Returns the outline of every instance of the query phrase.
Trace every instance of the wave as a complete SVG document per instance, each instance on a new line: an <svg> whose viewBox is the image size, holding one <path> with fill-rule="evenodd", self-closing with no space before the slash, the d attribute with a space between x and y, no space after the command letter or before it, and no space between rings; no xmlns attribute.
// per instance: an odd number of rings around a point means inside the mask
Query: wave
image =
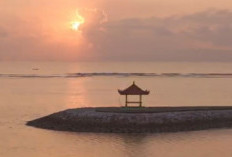
<svg viewBox="0 0 232 157"><path fill-rule="evenodd" d="M32 74L0 74L0 78L42 78L69 78L88 77L164 77L168 78L172 77L197 78L232 78L232 73L118 73L112 72L114 73L102 72L97 73L93 72L95 73L75 73L57 74L46 75Z"/></svg>

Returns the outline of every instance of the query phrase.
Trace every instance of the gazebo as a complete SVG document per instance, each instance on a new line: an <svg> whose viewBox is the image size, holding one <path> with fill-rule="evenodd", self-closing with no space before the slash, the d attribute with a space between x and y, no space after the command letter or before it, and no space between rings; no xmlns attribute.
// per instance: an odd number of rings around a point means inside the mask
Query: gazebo
<svg viewBox="0 0 232 157"><path fill-rule="evenodd" d="M139 104L139 107L142 107L142 95L148 95L150 92L147 90L143 90L136 85L134 81L133 84L124 90L118 90L118 91L120 95L124 95L126 96L125 99L125 107L128 107L128 104L131 103L135 103ZM139 95L139 101L128 101L128 95Z"/></svg>

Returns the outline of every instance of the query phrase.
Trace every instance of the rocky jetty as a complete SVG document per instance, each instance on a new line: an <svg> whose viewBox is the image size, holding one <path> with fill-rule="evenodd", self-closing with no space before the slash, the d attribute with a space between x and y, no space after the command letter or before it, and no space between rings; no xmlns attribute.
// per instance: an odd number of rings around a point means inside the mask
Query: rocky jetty
<svg viewBox="0 0 232 157"><path fill-rule="evenodd" d="M214 128L223 128L232 127L232 107L161 107L139 108L127 108L113 107L111 108L84 108L70 109L52 114L44 117L27 122L27 125L36 127L40 128L64 131L87 132L103 132L126 133L136 133L159 132L174 132L179 131L200 130Z"/></svg>

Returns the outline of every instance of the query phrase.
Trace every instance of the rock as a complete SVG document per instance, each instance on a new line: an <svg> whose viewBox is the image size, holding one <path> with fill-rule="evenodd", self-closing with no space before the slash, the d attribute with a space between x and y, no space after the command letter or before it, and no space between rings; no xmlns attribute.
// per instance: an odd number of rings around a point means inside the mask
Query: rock
<svg viewBox="0 0 232 157"><path fill-rule="evenodd" d="M160 112L140 112L136 111L136 113L112 112L100 112L98 108L78 108L76 109L70 109L52 114L44 117L27 122L27 126L32 126L40 128L64 131L87 132L104 132L127 133L134 133L157 132L174 132L179 131L198 130L214 128L223 128L232 126L232 108L224 109L218 109L212 108L212 111L210 108L199 110L201 109L195 110L190 109L188 110L168 110L167 107L165 111L158 110Z"/></svg>

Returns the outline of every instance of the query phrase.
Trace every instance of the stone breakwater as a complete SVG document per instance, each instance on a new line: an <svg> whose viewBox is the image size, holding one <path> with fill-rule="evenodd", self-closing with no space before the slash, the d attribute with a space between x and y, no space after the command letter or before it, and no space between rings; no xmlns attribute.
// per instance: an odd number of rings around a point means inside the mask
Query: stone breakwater
<svg viewBox="0 0 232 157"><path fill-rule="evenodd" d="M44 117L27 122L27 125L36 127L40 128L64 131L87 132L103 132L126 133L136 133L159 132L174 132L181 131L200 130L214 128L225 128L232 127L232 109L209 110L171 111L148 113L126 113L104 112L100 112L96 110L98 108L80 108L78 109L70 109L52 114Z"/></svg>

